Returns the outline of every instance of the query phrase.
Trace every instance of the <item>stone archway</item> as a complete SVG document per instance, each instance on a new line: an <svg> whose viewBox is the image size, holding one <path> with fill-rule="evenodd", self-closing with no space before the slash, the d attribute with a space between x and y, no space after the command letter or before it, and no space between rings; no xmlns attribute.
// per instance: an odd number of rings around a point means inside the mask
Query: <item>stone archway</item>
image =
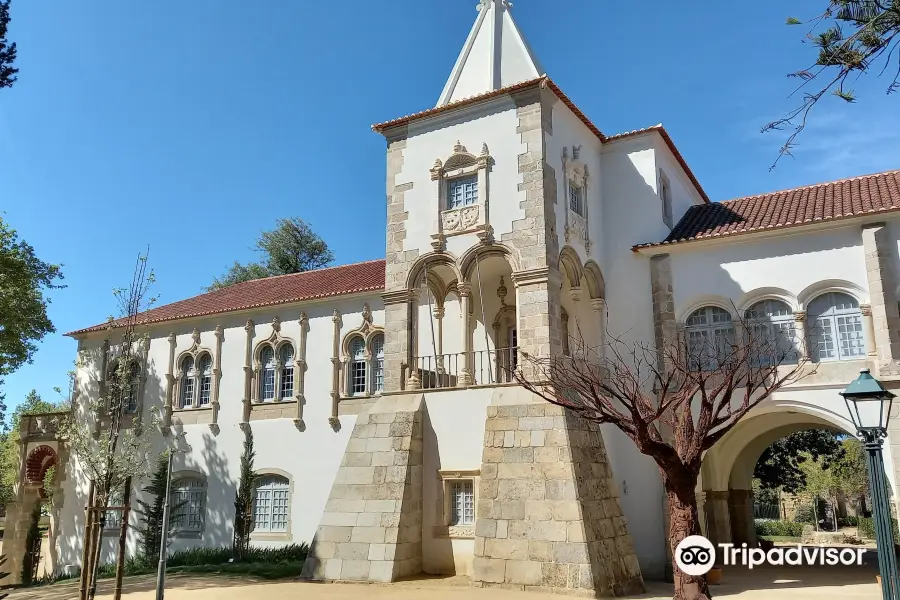
<svg viewBox="0 0 900 600"><path fill-rule="evenodd" d="M701 517L706 536L716 543L727 543L756 545L752 483L753 472L759 458L767 447L792 433L810 429L825 429L850 435L853 430L849 421L842 415L822 406L809 406L802 402L769 402L736 425L704 458L700 484L698 486L698 499L702 509Z"/></svg>
<svg viewBox="0 0 900 600"><path fill-rule="evenodd" d="M56 468L59 462L56 450L47 445L40 445L33 449L29 452L25 461L25 474L24 481L26 485L39 486L41 498L46 497L46 492L43 487L44 479L48 471L52 468Z"/></svg>

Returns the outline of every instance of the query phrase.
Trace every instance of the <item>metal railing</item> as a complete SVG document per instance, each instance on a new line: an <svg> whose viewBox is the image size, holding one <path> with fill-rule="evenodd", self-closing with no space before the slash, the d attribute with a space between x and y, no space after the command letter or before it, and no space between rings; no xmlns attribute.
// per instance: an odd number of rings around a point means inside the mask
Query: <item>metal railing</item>
<svg viewBox="0 0 900 600"><path fill-rule="evenodd" d="M467 353L454 353L438 355L413 357L407 387L417 380L420 389L441 389L459 387L470 385L494 385L514 382L513 373L521 360L518 347L510 347L500 349L475 351Z"/></svg>

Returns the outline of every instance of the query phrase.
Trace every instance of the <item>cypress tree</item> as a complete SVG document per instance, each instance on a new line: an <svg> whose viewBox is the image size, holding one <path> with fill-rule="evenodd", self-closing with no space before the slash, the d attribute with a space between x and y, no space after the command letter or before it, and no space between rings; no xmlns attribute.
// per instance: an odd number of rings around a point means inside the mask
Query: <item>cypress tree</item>
<svg viewBox="0 0 900 600"><path fill-rule="evenodd" d="M252 529L253 513L253 490L255 477L254 470L254 462L255 456L252 431L248 427L246 431L243 452L241 458L240 478L234 504L235 508L233 554L235 560L242 560L249 546L250 534Z"/></svg>

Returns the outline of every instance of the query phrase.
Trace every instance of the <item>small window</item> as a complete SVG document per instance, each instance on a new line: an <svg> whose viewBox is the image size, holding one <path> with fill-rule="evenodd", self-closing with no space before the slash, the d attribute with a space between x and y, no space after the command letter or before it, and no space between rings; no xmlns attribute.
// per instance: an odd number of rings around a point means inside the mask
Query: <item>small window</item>
<svg viewBox="0 0 900 600"><path fill-rule="evenodd" d="M253 531L261 533L287 533L289 509L289 482L285 477L277 475L265 475L258 478L255 488L253 511Z"/></svg>
<svg viewBox="0 0 900 600"><path fill-rule="evenodd" d="M275 395L276 366L275 363L274 352L271 346L265 346L260 353L261 370L260 381L260 400L265 401L274 399Z"/></svg>
<svg viewBox="0 0 900 600"><path fill-rule="evenodd" d="M366 393L367 376L366 367L365 344L362 337L356 337L351 341L350 348L349 395L360 395Z"/></svg>
<svg viewBox="0 0 900 600"><path fill-rule="evenodd" d="M173 481L170 496L170 506L172 510L172 526L175 533L201 533L204 526L206 505L206 483L198 477L189 477Z"/></svg>
<svg viewBox="0 0 900 600"><path fill-rule="evenodd" d="M284 344L280 351L280 358L282 365L282 371L280 397L283 400L289 399L293 396L294 390L294 352L293 347L289 344Z"/></svg>
<svg viewBox="0 0 900 600"><path fill-rule="evenodd" d="M570 182L569 189L569 196L570 210L581 216L584 216L584 188L575 184Z"/></svg>
<svg viewBox="0 0 900 600"><path fill-rule="evenodd" d="M374 391L379 392L383 391L384 383L384 336L380 334L373 338L372 343L372 354L374 358Z"/></svg>
<svg viewBox="0 0 900 600"><path fill-rule="evenodd" d="M463 177L449 180L447 183L447 209L453 209L474 204L478 201L478 181L476 175L471 177Z"/></svg>
<svg viewBox="0 0 900 600"><path fill-rule="evenodd" d="M129 386L127 393L125 404L125 412L132 414L137 412L138 406L138 396L140 388L140 367L136 362L132 362L129 371Z"/></svg>
<svg viewBox="0 0 900 600"><path fill-rule="evenodd" d="M194 385L195 381L194 360L192 356L188 356L183 359L181 367L182 373L182 378L180 400L180 409L189 408L193 406L194 398Z"/></svg>
<svg viewBox="0 0 900 600"><path fill-rule="evenodd" d="M474 525L475 520L474 501L474 481L471 479L458 479L456 480L448 480L447 484L449 495L449 507L448 524L452 526L469 525Z"/></svg>
<svg viewBox="0 0 900 600"><path fill-rule="evenodd" d="M662 214L664 223L671 229L673 226L673 214L671 192L669 181L663 173L660 173L660 189L659 193L662 206Z"/></svg>
<svg viewBox="0 0 900 600"><path fill-rule="evenodd" d="M200 406L208 406L211 400L212 378L212 362L211 357L207 354L203 354L200 359L199 364L200 389L199 400Z"/></svg>
<svg viewBox="0 0 900 600"><path fill-rule="evenodd" d="M746 311L745 316L749 332L750 352L758 355L753 357L754 364L761 365L769 364L774 358L778 362L788 363L797 362L799 355L795 333L793 312L790 306L779 300L764 300L753 305Z"/></svg>

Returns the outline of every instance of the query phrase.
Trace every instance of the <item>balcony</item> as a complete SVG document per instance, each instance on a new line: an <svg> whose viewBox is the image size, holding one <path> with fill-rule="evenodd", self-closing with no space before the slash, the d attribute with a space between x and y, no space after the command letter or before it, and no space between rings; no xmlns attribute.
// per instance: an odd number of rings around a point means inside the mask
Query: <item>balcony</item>
<svg viewBox="0 0 900 600"><path fill-rule="evenodd" d="M515 379L513 373L520 361L519 347L508 347L494 350L483 350L466 353L456 353L413 357L409 370L406 389L410 390L423 389L427 390L456 388L472 386L487 386L514 383Z"/></svg>

